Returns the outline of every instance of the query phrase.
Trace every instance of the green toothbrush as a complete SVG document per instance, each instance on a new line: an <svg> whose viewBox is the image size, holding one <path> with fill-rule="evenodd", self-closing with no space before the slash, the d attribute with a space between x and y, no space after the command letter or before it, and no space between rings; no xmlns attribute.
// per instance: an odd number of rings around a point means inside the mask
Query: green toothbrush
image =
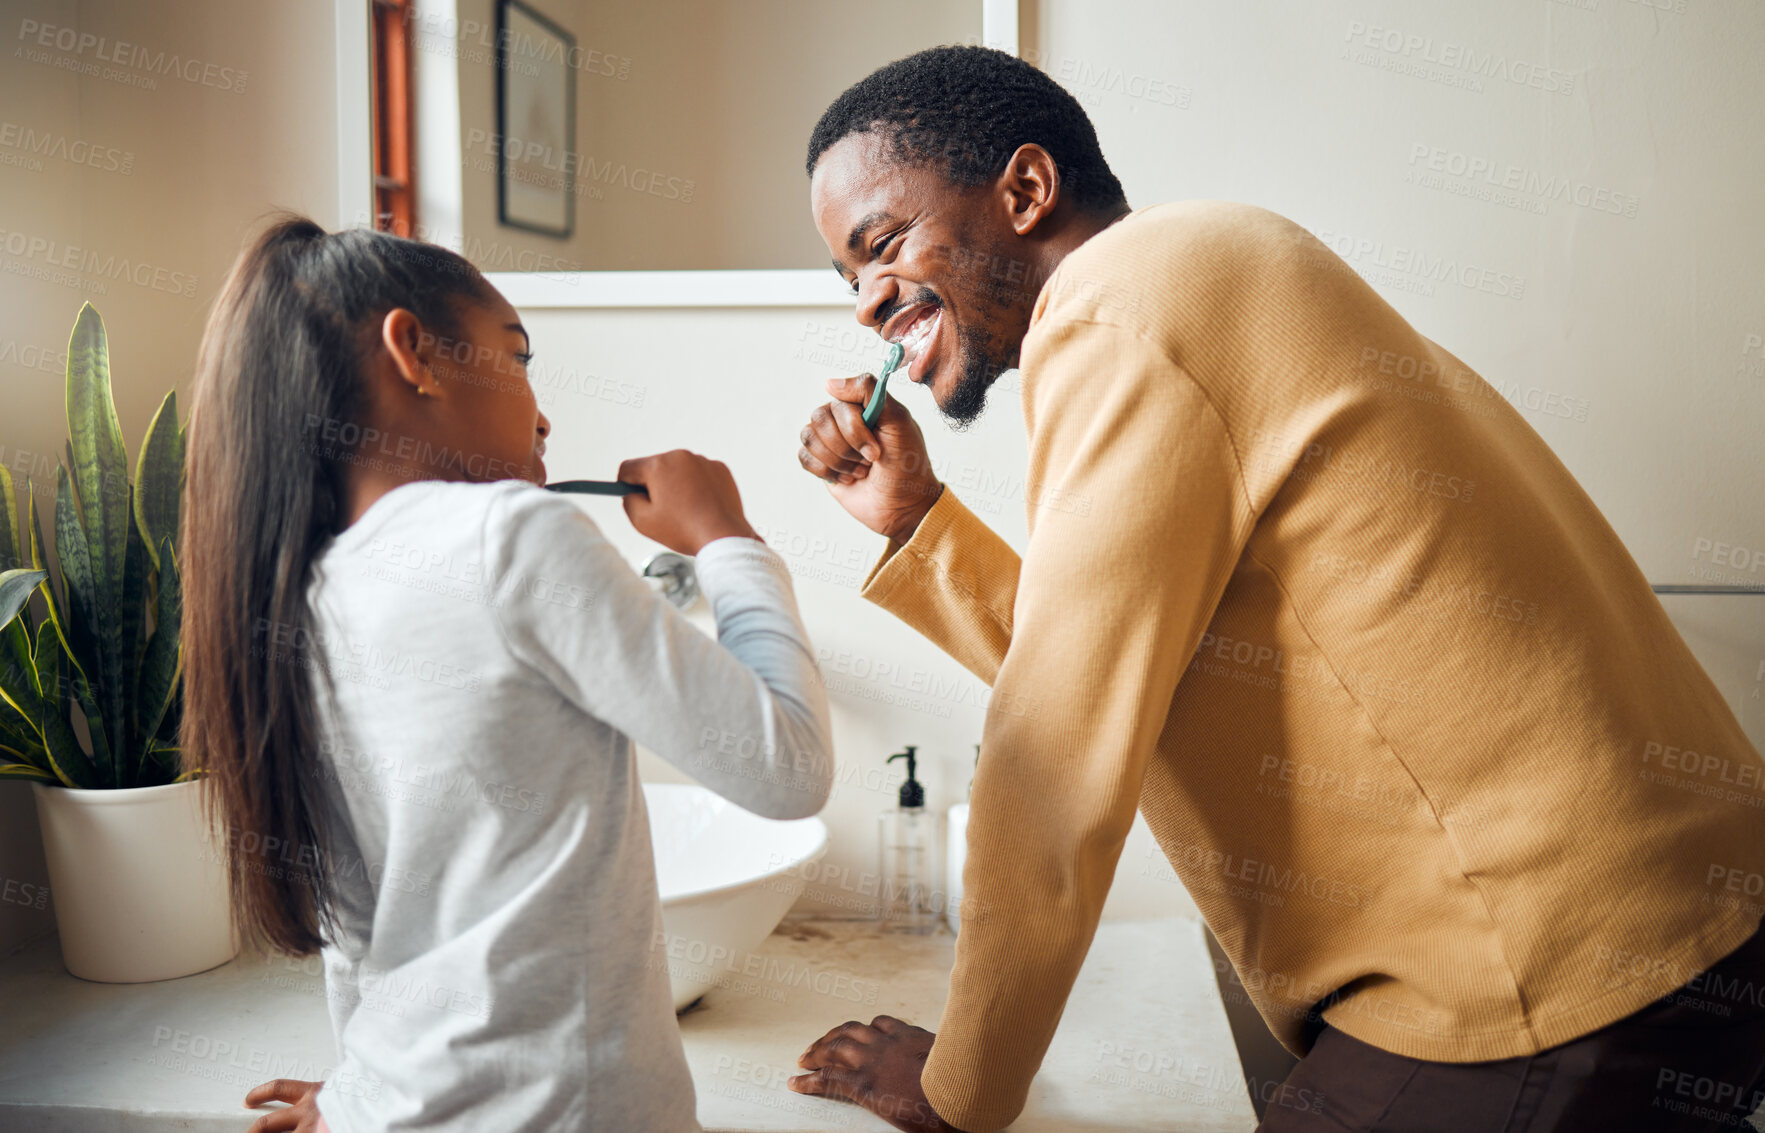
<svg viewBox="0 0 1765 1133"><path fill-rule="evenodd" d="M904 347L898 342L890 343L890 349L880 373L877 385L861 416L864 425L868 428L873 428L880 414L889 376L899 366L904 355Z"/></svg>

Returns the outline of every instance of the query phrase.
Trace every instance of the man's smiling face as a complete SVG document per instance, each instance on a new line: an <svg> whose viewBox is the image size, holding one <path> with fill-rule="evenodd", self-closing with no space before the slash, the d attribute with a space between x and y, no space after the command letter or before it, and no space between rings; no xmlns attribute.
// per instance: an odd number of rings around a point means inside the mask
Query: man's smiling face
<svg viewBox="0 0 1765 1133"><path fill-rule="evenodd" d="M1010 224L1006 199L992 186L967 188L951 183L936 166L902 161L879 133L852 133L826 149L811 178L811 206L815 222L841 276L856 289L858 321L907 347L902 367L911 381L927 384L941 412L958 428L972 422L984 408L988 389L1001 373L1015 365L1041 279L1034 279L1022 241Z"/></svg>

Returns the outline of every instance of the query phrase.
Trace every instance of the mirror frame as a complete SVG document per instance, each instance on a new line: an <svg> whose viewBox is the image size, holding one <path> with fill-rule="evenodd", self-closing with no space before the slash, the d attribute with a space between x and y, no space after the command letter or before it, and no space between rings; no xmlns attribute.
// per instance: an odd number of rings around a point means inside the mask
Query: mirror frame
<svg viewBox="0 0 1765 1133"><path fill-rule="evenodd" d="M851 292L827 269L733 270L538 272L491 272L484 275L518 309L700 307L848 307L854 302ZM373 216L370 35L372 0L334 0L336 29L338 216L340 225L352 217ZM981 0L983 44L1019 54L1019 0Z"/></svg>

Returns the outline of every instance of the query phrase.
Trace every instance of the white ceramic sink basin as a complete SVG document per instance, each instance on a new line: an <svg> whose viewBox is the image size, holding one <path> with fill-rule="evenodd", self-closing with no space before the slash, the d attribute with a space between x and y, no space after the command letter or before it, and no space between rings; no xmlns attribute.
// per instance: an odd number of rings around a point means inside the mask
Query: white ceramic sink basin
<svg viewBox="0 0 1765 1133"><path fill-rule="evenodd" d="M759 817L698 785L646 783L644 787L661 901L665 941L657 943L657 960L666 962L676 1012L717 988L744 986L743 966L751 950L769 935L804 889L803 869L827 852L828 830L818 817L781 822Z"/></svg>

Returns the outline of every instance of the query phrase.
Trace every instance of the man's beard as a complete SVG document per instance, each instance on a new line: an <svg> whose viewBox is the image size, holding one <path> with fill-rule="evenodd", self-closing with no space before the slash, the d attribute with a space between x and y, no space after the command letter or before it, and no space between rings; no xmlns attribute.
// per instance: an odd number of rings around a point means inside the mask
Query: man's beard
<svg viewBox="0 0 1765 1133"><path fill-rule="evenodd" d="M991 386L1004 371L1015 364L1015 359L1003 363L988 356L989 336L983 328L963 329L958 338L965 363L948 398L938 404L938 409L952 428L960 432L969 428L984 411Z"/></svg>
<svg viewBox="0 0 1765 1133"><path fill-rule="evenodd" d="M964 327L958 336L960 353L965 362L947 399L938 404L939 411L954 430L963 431L972 425L984 411L991 386L1005 372L1018 364L1024 327L1006 329L1003 337L991 333L985 325ZM1012 282L992 274L980 273L976 278L964 281L988 317L979 321L1012 328L1025 284Z"/></svg>

